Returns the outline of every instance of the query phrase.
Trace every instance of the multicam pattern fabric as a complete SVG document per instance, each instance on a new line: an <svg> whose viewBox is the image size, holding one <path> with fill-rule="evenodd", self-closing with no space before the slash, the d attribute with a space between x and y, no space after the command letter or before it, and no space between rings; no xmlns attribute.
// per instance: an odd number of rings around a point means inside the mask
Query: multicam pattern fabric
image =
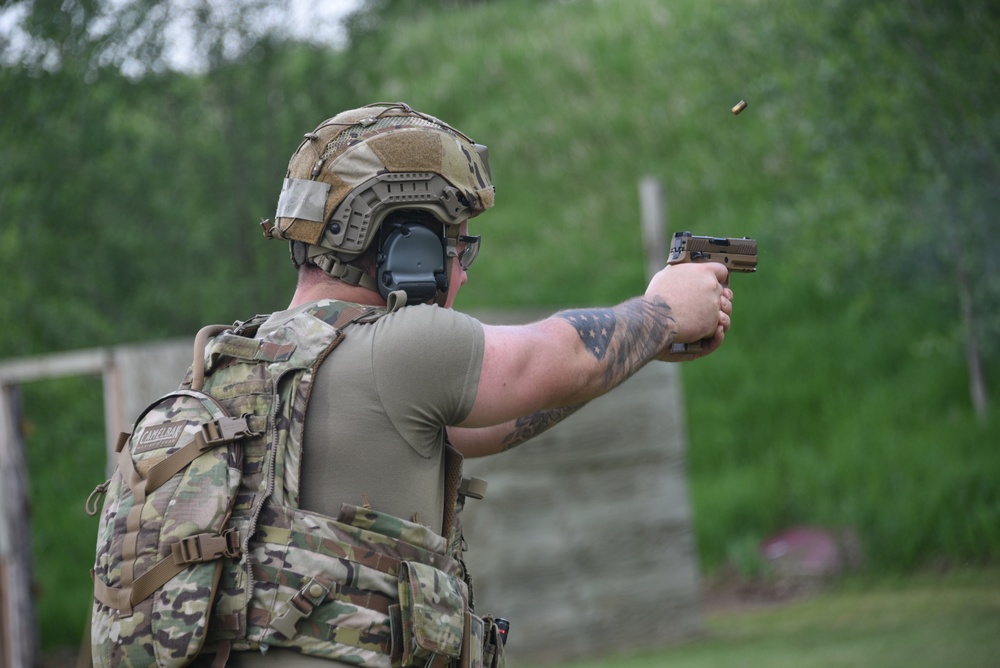
<svg viewBox="0 0 1000 668"><path fill-rule="evenodd" d="M403 658L403 665L421 665L434 655L460 658L465 622L464 614L468 595L465 583L425 564L415 563L405 563L399 577L399 601Z"/></svg>
<svg viewBox="0 0 1000 668"><path fill-rule="evenodd" d="M232 641L235 648L249 648L247 610L255 584L249 542L266 501L279 506L298 506L298 497L302 430L306 406L316 365L342 337L342 332L331 324L304 312L284 323L259 318L211 341L206 350L206 389L232 414L250 413L267 418L266 432L245 442L243 478L229 525L244 536L243 557L237 564L226 564L223 570L209 634L209 642ZM327 317L335 319L350 306L340 302L324 302Z"/></svg>
<svg viewBox="0 0 1000 668"><path fill-rule="evenodd" d="M369 246L374 229L332 232L326 227L333 213L359 186L380 175L389 174L404 176L425 173L440 175L461 196L462 218L474 217L494 205L494 191L487 163L469 138L438 119L416 111L402 103L372 105L343 112L323 122L311 132L290 159L286 175L288 179L315 182L329 188L322 211L312 219L291 214L284 217L280 198L271 237L304 242L347 253L359 253ZM415 196L398 205L413 208L420 199Z"/></svg>
<svg viewBox="0 0 1000 668"><path fill-rule="evenodd" d="M350 126L327 144L320 158L325 161L340 154L350 146L360 142L383 131L411 127L435 128L444 126L441 122L427 119L417 116L386 116L380 117L374 116L377 110L371 109L368 113L364 123Z"/></svg>
<svg viewBox="0 0 1000 668"><path fill-rule="evenodd" d="M113 477L99 527L94 577L109 588L121 590L121 608L116 610L95 599L92 621L94 666L181 666L190 660L199 650L206 636L209 607L219 575L219 561L192 564L173 577L168 591L131 603L128 598L138 578L172 556L172 548L182 539L204 533L221 533L242 474L234 446L213 448L190 463L183 475L174 475L147 496L141 483L152 469L199 436L202 425L227 417L211 398L192 392L179 392L164 397L144 415L120 456L122 464Z"/></svg>
<svg viewBox="0 0 1000 668"><path fill-rule="evenodd" d="M197 460L161 488L173 491L174 504L151 497L142 511L143 528L161 527L175 536L187 521L216 528L218 518L229 515L226 527L240 535L240 556L201 564L179 574L125 617L96 604L93 630L96 666L182 666L197 652L212 653L226 642L235 652L277 646L369 668L422 665L434 654L458 665L464 644L466 651L461 666L482 666L481 637L470 655L465 631L482 636L484 623L471 612L464 566L455 548L462 538L442 536L419 524L357 506L344 505L336 519L297 508L304 417L316 367L343 336L344 320L372 320L371 310L326 300L281 322L260 317L212 339L207 346L205 392L211 395L216 413L245 417L253 433L241 440L239 449L213 450L215 460ZM112 564L124 552L125 521L131 509L122 476L118 473L102 517L96 576L115 585ZM180 400L147 413L129 442L144 448L136 468L148 470L146 459L170 452L171 424L194 419ZM196 393L179 391L185 402Z"/></svg>
<svg viewBox="0 0 1000 668"><path fill-rule="evenodd" d="M482 620L484 624L483 638L482 665L486 668L504 668L505 664L505 643L493 618L488 616Z"/></svg>

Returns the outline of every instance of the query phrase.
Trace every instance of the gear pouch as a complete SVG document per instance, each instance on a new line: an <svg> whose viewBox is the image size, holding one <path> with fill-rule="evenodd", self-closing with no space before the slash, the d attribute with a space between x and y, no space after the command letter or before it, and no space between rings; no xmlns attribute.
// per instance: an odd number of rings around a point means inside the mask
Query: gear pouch
<svg viewBox="0 0 1000 668"><path fill-rule="evenodd" d="M505 656L504 651L505 645L495 621L491 616L488 615L482 619L483 628L482 645L482 668L505 668Z"/></svg>
<svg viewBox="0 0 1000 668"><path fill-rule="evenodd" d="M446 657L457 660L461 655L467 607L467 587L461 579L451 576L431 566L413 562L402 562L399 574L399 605L398 616L391 614L395 626L398 621L398 634L394 628L393 637L402 647L402 666L422 666L435 657Z"/></svg>

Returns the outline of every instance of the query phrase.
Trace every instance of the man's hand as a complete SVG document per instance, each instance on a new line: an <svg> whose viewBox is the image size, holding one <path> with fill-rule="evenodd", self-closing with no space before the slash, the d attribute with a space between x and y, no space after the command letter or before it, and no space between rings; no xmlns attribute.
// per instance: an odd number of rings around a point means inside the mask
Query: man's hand
<svg viewBox="0 0 1000 668"><path fill-rule="evenodd" d="M667 346L655 358L664 361L689 361L709 354L721 346L731 323L733 291L727 286L729 272L724 265L712 262L704 263L692 263L669 266L657 273L650 282L646 292L647 298L664 300L671 308L671 315L676 327L676 333L671 343L700 343L700 349L696 351L675 353Z"/></svg>

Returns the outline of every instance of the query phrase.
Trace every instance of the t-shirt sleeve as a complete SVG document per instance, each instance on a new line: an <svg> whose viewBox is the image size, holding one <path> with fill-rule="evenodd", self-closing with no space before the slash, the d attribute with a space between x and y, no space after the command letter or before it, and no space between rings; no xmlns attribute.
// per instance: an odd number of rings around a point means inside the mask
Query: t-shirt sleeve
<svg viewBox="0 0 1000 668"><path fill-rule="evenodd" d="M375 386L384 408L397 431L419 452L425 456L432 455L444 427L460 423L469 415L476 397L482 366L485 336L481 323L471 316L437 306L420 305L406 307L377 321L372 351Z"/></svg>

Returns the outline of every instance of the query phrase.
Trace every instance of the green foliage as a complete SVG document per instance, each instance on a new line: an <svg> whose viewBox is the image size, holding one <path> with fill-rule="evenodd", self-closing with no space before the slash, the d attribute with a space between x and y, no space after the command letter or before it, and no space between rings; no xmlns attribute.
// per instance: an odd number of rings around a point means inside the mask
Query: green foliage
<svg viewBox="0 0 1000 668"><path fill-rule="evenodd" d="M24 427L27 441L26 458L30 479L30 503L35 530L33 536L35 598L42 642L49 647L78 645L83 637L83 626L93 595L89 572L93 562L98 519L87 515L84 509L85 501L95 486L104 480L104 433L101 382L99 378L76 378L36 383L23 387Z"/></svg>
<svg viewBox="0 0 1000 668"><path fill-rule="evenodd" d="M800 309L796 319L752 319L727 341L727 352L685 369L689 422L692 487L701 560L711 570L727 561L733 537L748 534L760 538L795 523L858 528L870 566L880 570L910 569L933 558L980 561L1000 553L1000 496L994 481L1000 479L1000 466L990 445L996 422L978 423L969 409L959 341L914 336L908 332L924 311L922 304L902 302L876 307L809 287L787 290ZM780 307L765 302L773 292L747 287L739 305L740 311L766 313ZM799 354L788 354L805 341L810 345Z"/></svg>
<svg viewBox="0 0 1000 668"><path fill-rule="evenodd" d="M0 129L5 159L0 168L5 185L0 198L11 222L0 237L0 260L9 272L9 296L0 301L0 316L20 326L0 331L2 348L8 356L189 334L208 321L230 322L285 305L296 278L282 243L264 244L257 222L271 215L287 160L303 132L320 120L314 110L343 107L328 53L319 49L262 41L238 64L223 66L209 76L159 75L133 81L106 69L87 83L68 71L36 72L22 67L0 69L0 91L19 100ZM282 82L309 79L317 88L306 95Z"/></svg>
<svg viewBox="0 0 1000 668"><path fill-rule="evenodd" d="M77 8L55 23L33 23L59 55L54 67L43 58L0 68L0 98L7 100L0 125L0 264L6 272L0 300L0 347L6 357L191 334L206 322L228 322L284 306L295 280L284 243L262 243L256 221L272 214L288 158L305 132L341 109L380 100L403 100L451 123L490 147L498 207L471 224L484 245L459 306L577 306L615 302L644 290L637 183L649 174L664 183L672 230L758 238L762 260L756 276L735 276L736 323L722 352L684 369L692 483L700 557L709 570L733 559L752 572L754 541L794 523L857 527L870 565L882 571L911 569L930 560L985 561L1000 555L1000 462L992 451L997 417L979 423L970 410L955 270L969 271L987 377L997 393L1000 287L996 230L1000 116L989 96L1000 87L1000 20L991 2L797 3L790 0L489 2L371 3L351 20L351 46L337 53L244 31L238 57L219 50L221 32L206 28L198 43L209 69L196 75L166 71L153 40L142 55L150 65L143 77L119 73L129 60L118 37L92 41L82 29L104 6L83 2L31 4L37 9ZM35 422L58 431L77 409L71 387L53 401L33 403ZM83 441L40 429L29 446L41 453ZM147 0L135 0L125 33L156 24ZM38 512L42 546L61 521L67 505ZM750 107L735 118L728 110L742 97Z"/></svg>

